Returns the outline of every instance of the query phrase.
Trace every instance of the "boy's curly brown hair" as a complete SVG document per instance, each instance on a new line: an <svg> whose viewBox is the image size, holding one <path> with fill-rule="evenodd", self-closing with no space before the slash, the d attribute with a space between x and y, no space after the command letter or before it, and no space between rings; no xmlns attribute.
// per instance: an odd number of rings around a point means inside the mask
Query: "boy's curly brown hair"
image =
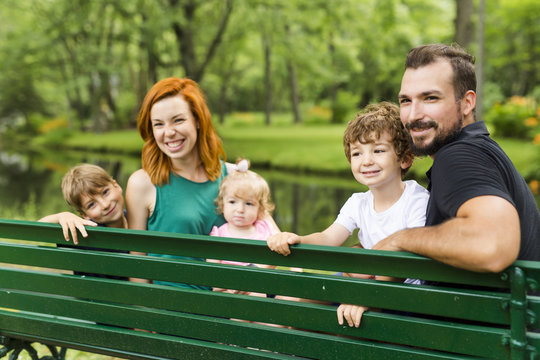
<svg viewBox="0 0 540 360"><path fill-rule="evenodd" d="M352 144L358 141L364 144L378 140L383 132L387 132L392 139L393 146L399 161L412 160L413 156L409 143L409 136L400 119L400 113L398 105L388 102L379 102L381 103L368 105L363 112L358 112L354 119L349 122L345 131L343 139L344 150L349 163L351 162L351 156L350 149ZM401 170L403 176L409 168Z"/></svg>

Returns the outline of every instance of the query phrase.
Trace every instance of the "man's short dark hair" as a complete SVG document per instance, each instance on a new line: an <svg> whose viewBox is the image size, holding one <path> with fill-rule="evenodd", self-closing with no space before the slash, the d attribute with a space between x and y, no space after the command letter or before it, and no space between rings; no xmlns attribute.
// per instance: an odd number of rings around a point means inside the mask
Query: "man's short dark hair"
<svg viewBox="0 0 540 360"><path fill-rule="evenodd" d="M457 44L453 44L450 46L442 44L431 44L416 47L409 52L406 60L405 67L414 69L431 64L441 59L449 61L453 69L453 83L456 100L462 99L468 90L476 91L476 78L474 64L476 58L469 54Z"/></svg>

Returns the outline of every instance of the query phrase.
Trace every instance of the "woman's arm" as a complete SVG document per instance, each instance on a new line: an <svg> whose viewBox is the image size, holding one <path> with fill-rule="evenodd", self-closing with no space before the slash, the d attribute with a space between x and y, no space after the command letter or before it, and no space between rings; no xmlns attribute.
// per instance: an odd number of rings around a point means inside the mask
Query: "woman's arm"
<svg viewBox="0 0 540 360"><path fill-rule="evenodd" d="M154 185L152 184L148 175L144 170L140 169L133 173L128 180L126 191L126 205L128 220L128 226L130 229L143 230L147 230L147 221L154 208L156 196L156 190ZM130 281L137 282L149 282L149 280L133 278L130 278ZM131 254L138 255L146 255L146 253L134 252L130 252Z"/></svg>
<svg viewBox="0 0 540 360"><path fill-rule="evenodd" d="M140 169L133 173L128 180L126 191L126 206L128 218L128 225L130 229L145 230L147 229L147 221L153 210L156 198L156 190L154 185L152 184L148 175L144 170Z"/></svg>

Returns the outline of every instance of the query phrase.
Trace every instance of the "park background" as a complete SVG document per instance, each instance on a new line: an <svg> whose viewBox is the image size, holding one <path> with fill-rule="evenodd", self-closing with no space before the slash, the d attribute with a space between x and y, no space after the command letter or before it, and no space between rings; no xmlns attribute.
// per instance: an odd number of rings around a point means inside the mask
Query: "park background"
<svg viewBox="0 0 540 360"><path fill-rule="evenodd" d="M485 120L492 134L510 156L539 201L540 159L540 42L540 1L528 0L151 0L2 0L0 10L0 217L33 220L53 212L69 210L60 192L61 177L68 168L83 161L99 164L112 173L124 188L129 175L140 166L141 140L135 128L137 111L146 92L156 80L171 76L188 77L197 81L207 96L208 103L230 161L242 156L251 160L253 168L269 180L276 205L276 220L282 229L306 233L327 227L351 193L365 190L353 180L341 146L344 126L364 105L384 100L396 102L407 52L414 46L431 42L458 43L476 56L479 85L477 117ZM430 158L418 159L407 176L423 183ZM86 359L102 357L71 351L68 358Z"/></svg>
<svg viewBox="0 0 540 360"><path fill-rule="evenodd" d="M540 2L532 0L447 0L435 1L413 0L151 0L5 0L0 5L0 216L6 218L36 219L53 212L69 210L62 197L60 187L61 177L69 167L82 162L96 163L110 172L124 188L130 174L140 167L141 140L136 130L136 117L144 95L156 80L171 76L194 78L204 91L217 129L222 137L229 162L243 156L269 181L276 206L275 219L282 229L306 234L327 227L351 193L366 189L355 182L343 152L342 135L347 122L367 104L384 100L396 102L407 52L414 46L427 43L458 43L477 57L478 91L477 118L485 120L494 137L501 144L529 184L538 201L540 173L540 43ZM425 172L431 164L431 158L419 158L406 176L425 184Z"/></svg>

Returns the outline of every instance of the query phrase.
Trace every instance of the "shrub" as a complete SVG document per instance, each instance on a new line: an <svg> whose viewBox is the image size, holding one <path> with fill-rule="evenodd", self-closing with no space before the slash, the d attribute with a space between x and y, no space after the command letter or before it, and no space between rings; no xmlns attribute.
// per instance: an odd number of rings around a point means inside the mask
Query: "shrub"
<svg viewBox="0 0 540 360"><path fill-rule="evenodd" d="M62 117L58 117L56 118L50 119L42 121L38 129L40 136L40 143L48 145L58 145L63 143L72 133L68 126L68 120Z"/></svg>
<svg viewBox="0 0 540 360"><path fill-rule="evenodd" d="M334 122L339 123L343 123L348 121L353 118L357 110L357 96L350 92L342 90L338 90L337 97L335 102L333 105L332 111L334 112L333 117Z"/></svg>
<svg viewBox="0 0 540 360"><path fill-rule="evenodd" d="M331 109L323 104L317 105L311 105L311 103L305 113L304 123L309 124L325 124L329 123L332 115Z"/></svg>
<svg viewBox="0 0 540 360"><path fill-rule="evenodd" d="M540 107L538 110L536 102L533 98L514 96L503 103L495 103L493 107L488 110L485 116L486 122L491 123L494 127L496 136L503 137L509 137L527 140L532 140L535 135L539 130Z"/></svg>
<svg viewBox="0 0 540 360"><path fill-rule="evenodd" d="M39 131L41 134L45 134L58 129L63 128L67 128L68 124L66 119L61 117L57 117L57 118L45 120L46 121L42 121L39 127Z"/></svg>

